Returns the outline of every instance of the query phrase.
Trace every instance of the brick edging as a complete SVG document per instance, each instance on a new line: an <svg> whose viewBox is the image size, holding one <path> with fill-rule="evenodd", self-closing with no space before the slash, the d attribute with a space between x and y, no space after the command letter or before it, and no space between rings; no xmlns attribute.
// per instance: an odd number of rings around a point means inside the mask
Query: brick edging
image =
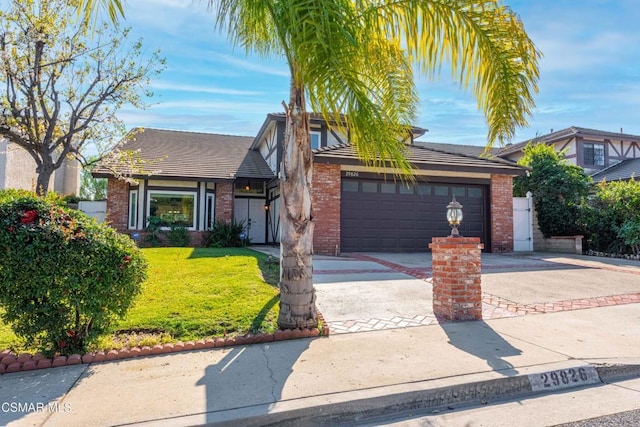
<svg viewBox="0 0 640 427"><path fill-rule="evenodd" d="M83 355L77 354L48 358L41 353L24 353L16 354L9 350L0 350L0 374L43 369L47 368L121 360L144 356L160 355L192 350L210 349L288 340L324 336L328 337L330 333L329 327L322 314L318 311L318 321L322 324L321 328L308 328L284 330L277 330L273 333L248 334L237 337L224 337L204 339L193 341L159 344L148 346L125 348L119 350L99 351L87 353Z"/></svg>

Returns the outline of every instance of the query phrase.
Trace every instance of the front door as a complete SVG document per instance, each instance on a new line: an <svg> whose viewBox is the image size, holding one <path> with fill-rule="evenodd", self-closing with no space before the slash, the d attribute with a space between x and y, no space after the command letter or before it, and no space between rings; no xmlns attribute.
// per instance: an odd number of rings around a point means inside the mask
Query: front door
<svg viewBox="0 0 640 427"><path fill-rule="evenodd" d="M253 244L262 244L266 243L266 212L264 208L264 200L255 198L235 198L234 205L234 217L236 222L243 222L245 227L245 232Z"/></svg>

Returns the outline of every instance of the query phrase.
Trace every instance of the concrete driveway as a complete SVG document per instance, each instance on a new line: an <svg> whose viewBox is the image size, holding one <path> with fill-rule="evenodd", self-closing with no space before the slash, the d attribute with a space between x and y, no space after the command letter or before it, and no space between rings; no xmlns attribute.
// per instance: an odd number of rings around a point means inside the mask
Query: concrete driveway
<svg viewBox="0 0 640 427"><path fill-rule="evenodd" d="M505 254L482 254L483 319L489 319L579 309L607 305L617 305L640 301L640 262L583 256L533 253ZM437 323L432 311L431 253L366 253L348 255L339 258L323 257L314 260L314 282L317 293L317 305L333 333L356 332L433 324Z"/></svg>
<svg viewBox="0 0 640 427"><path fill-rule="evenodd" d="M496 254L482 253L483 319L492 319L633 303L640 303L640 262L636 261L562 254L528 253ZM333 334L359 332L437 324L432 308L431 253L369 253L347 254L340 257L314 256L314 283L317 295L317 305ZM271 247L253 247L274 256L279 256L279 249Z"/></svg>

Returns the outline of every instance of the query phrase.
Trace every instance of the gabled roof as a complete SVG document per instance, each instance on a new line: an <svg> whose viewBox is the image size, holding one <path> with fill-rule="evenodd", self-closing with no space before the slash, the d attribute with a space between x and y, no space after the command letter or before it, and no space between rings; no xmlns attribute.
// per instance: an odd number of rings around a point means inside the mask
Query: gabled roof
<svg viewBox="0 0 640 427"><path fill-rule="evenodd" d="M256 136L253 143L252 148L255 148L259 145L264 134L271 124L275 122L286 122L286 115L283 113L269 113L266 118ZM310 113L310 120L311 124L322 124L326 122L320 113ZM422 128L413 126L412 129L414 138L417 138L425 134L429 130ZM340 115L341 119L346 117L344 115Z"/></svg>
<svg viewBox="0 0 640 427"><path fill-rule="evenodd" d="M615 132L611 132L592 129L573 126L571 127L533 138L529 140L505 147L500 151L498 155L502 156L514 153L523 150L529 142L538 143L544 143L549 144L558 141L575 137L590 137L610 138L640 141L640 136Z"/></svg>
<svg viewBox="0 0 640 427"><path fill-rule="evenodd" d="M516 165L512 162L498 158L492 159L485 159L473 156L443 151L415 144L407 145L409 161L417 168L421 170L433 170L463 172L488 173L514 175L523 175L527 168ZM327 162L342 164L352 164L356 165L360 163L353 148L347 144L340 144L314 150L314 158Z"/></svg>
<svg viewBox="0 0 640 427"><path fill-rule="evenodd" d="M607 181L620 181L632 179L640 179L640 158L634 158L625 160L592 174L593 181L596 183L606 180Z"/></svg>
<svg viewBox="0 0 640 427"><path fill-rule="evenodd" d="M275 176L258 151L248 150L254 138L248 137L179 131L147 128L134 130L135 135L118 144L117 149L138 151L141 159L153 163L146 168L153 172L153 177L170 179L229 180L236 178L270 179ZM95 177L105 177L112 176L111 169L104 164L100 164L92 171ZM112 168L123 169L124 165L113 164Z"/></svg>

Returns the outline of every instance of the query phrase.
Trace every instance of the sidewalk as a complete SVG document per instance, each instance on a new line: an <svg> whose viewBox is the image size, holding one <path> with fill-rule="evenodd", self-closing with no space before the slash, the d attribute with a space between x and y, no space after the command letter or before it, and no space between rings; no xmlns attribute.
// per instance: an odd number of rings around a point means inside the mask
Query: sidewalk
<svg viewBox="0 0 640 427"><path fill-rule="evenodd" d="M225 422L235 425L259 425L289 421L293 425L321 421L334 425L390 408L403 409L431 407L446 408L482 401L491 404L505 398L524 399L537 393L563 389L561 382L555 385L549 372L583 374L572 386L584 386L640 373L640 303L630 303L580 310L564 310L537 315L519 315L473 322L438 324L355 333L333 334L327 338L305 339L210 350L202 350L102 363L0 375L0 425L92 426L129 424L178 426ZM342 264L333 259L333 270L326 264L317 277L329 286L352 284L348 279L367 277L362 270L370 270L372 280L386 274L402 283L422 280L407 276L376 262ZM631 283L640 289L640 276L630 271ZM625 365L621 368L606 367L602 364ZM589 269L587 275L603 269ZM524 274L536 274L530 268ZM544 373L549 387L544 387Z"/></svg>

